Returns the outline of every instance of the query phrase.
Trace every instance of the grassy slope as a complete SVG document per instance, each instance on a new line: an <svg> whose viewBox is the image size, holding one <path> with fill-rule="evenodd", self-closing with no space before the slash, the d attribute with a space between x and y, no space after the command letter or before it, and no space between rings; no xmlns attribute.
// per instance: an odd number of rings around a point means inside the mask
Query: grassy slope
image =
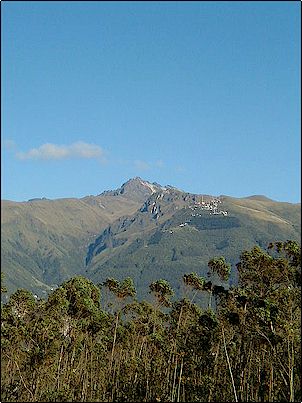
<svg viewBox="0 0 302 403"><path fill-rule="evenodd" d="M279 203L262 197L254 197L239 199L224 197L221 209L228 209L229 217L210 217L207 213L199 211L203 217L193 218L187 205L192 204L193 196L176 190L166 193L163 199L159 199L163 215L154 221L150 213L153 201L157 199L155 194L148 207L149 212L136 211L142 206L141 197L135 198L131 188L128 194L105 194L98 196L90 196L80 199L41 200L19 203L2 200L1 229L2 240L1 253L2 269L6 276L6 284L10 292L20 287L28 288L39 294L77 273L83 273L99 283L109 276L120 278L131 275L139 287L139 296L144 293L151 281L162 277L168 279L175 288L179 285L179 280L184 272L195 271L206 276L208 260L214 256L223 255L235 265L242 250L250 248L257 243L264 248L270 240L300 239L300 226L301 208L300 204ZM89 245L109 226L117 246L107 248L93 258L89 266L85 268L85 259ZM192 225L179 228L179 224L190 219Z"/></svg>
<svg viewBox="0 0 302 403"><path fill-rule="evenodd" d="M50 285L59 283L82 270L87 246L94 238L100 232L111 222L115 220L122 214L132 214L138 207L140 203L132 201L121 196L116 197L108 196L99 196L80 199L45 200L19 203L8 201L1 201L1 269L5 274L7 287L10 292L20 287L26 287L38 293L37 284L41 292L49 289Z"/></svg>
<svg viewBox="0 0 302 403"><path fill-rule="evenodd" d="M194 271L206 277L208 271L207 264L211 257L223 255L234 266L239 259L241 251L252 248L256 243L265 249L269 241L292 239L300 241L300 225L301 209L300 204L296 205L252 198L240 199L225 197L221 208L229 213L227 217L219 216L209 216L208 212L196 210L195 213L200 213L203 217L191 217L192 210L179 207L164 219L156 225L154 221L150 220L150 225L147 229L142 226L140 232L138 222L147 221L141 212L137 219L127 231L118 230L115 235L116 239L127 236L130 240L122 246L107 249L95 256L87 270L87 274L96 282L100 282L110 275L119 279L129 276L133 277L138 288L139 296L143 295L151 281L160 278L164 278L171 282L173 287L179 287L183 273ZM181 228L179 224L191 220L191 224ZM236 272L233 268L232 281L236 280Z"/></svg>

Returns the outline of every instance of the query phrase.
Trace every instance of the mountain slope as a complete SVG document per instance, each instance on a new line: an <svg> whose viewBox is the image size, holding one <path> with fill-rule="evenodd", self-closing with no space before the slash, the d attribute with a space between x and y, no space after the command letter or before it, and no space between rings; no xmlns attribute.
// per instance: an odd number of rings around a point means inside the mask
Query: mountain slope
<svg viewBox="0 0 302 403"><path fill-rule="evenodd" d="M249 198L239 199L225 197L218 199L208 196L192 195L175 190L167 190L150 196L142 208L130 217L118 220L106 228L89 247L86 260L86 275L96 282L100 282L110 275L119 279L130 275L135 281L141 296L151 282L159 278L166 278L174 288L179 287L182 275L187 272L195 271L201 275L207 276L208 270L207 263L213 257L222 255L233 264L232 281L236 281L236 272L234 268L241 252L257 244L265 248L270 241L292 239L300 241L300 219L301 215L300 204L279 203L268 199ZM214 281L220 282L213 276Z"/></svg>
<svg viewBox="0 0 302 403"><path fill-rule="evenodd" d="M1 201L1 254L2 270L5 274L7 289L11 292L21 287L27 288L41 295L75 274L82 272L85 263L86 249L97 234L120 216L132 214L139 208L146 198L152 194L152 190L137 177L131 181L126 182L116 193L106 192L97 196L88 196L81 199L60 199L56 200L36 199L24 202Z"/></svg>
<svg viewBox="0 0 302 403"><path fill-rule="evenodd" d="M150 282L159 278L166 278L177 289L182 273L195 271L202 275L207 276L207 262L212 257L222 255L234 265L238 259L240 252L257 244L264 248L269 241L292 239L300 241L300 230L301 204L279 203L259 195L238 199L225 196L218 198L207 195L195 195L184 192L170 186L163 186L145 181L137 177L126 182L118 189L104 192L96 196L89 196L79 199L63 199L55 200L37 199L26 202L1 201L1 235L2 239L1 252L2 270L5 274L5 282L10 293L23 286L42 296L61 282L76 274L83 274L96 282L101 282L110 275L120 279L130 276L134 278L140 297L146 290ZM236 281L236 272L233 271L232 281Z"/></svg>

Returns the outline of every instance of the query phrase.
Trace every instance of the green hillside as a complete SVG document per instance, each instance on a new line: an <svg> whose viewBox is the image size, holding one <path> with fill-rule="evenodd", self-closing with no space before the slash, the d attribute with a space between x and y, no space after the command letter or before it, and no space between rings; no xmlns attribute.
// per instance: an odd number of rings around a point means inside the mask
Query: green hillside
<svg viewBox="0 0 302 403"><path fill-rule="evenodd" d="M133 278L138 291L138 296L142 297L149 283L159 278L166 278L177 289L181 276L186 272L195 271L201 275L206 276L208 271L207 263L212 257L223 255L233 266L231 282L236 282L236 272L233 267L238 260L240 251L251 248L255 244L265 248L270 241L290 239L300 241L301 229L300 223L301 213L300 204L280 203L261 196L255 196L239 199L223 196L217 198L207 195L197 195L186 193L170 186L165 187L144 181L140 178L134 178L123 184L119 189L104 192L97 196L88 196L81 199L63 199L55 200L37 199L26 202L1 201L1 254L2 270L5 274L8 295L18 288L27 288L39 296L45 296L53 288L76 274L83 274L97 283L103 281L110 276L120 279L129 276Z"/></svg>
<svg viewBox="0 0 302 403"><path fill-rule="evenodd" d="M88 197L81 199L40 200L19 203L8 201L1 201L1 270L5 273L8 291L12 292L21 287L27 288L39 295L43 295L58 284L83 270L87 245L111 222L115 220L121 215L134 213L141 203L122 196L113 197L109 196Z"/></svg>
<svg viewBox="0 0 302 403"><path fill-rule="evenodd" d="M265 248L269 242L277 240L300 240L300 218L301 214L300 205L275 202L271 200L260 200L252 198L238 199L227 197L221 198L220 211L227 211L227 215L219 214L215 215L201 208L198 204L194 204L198 196L173 193L168 201L162 200L157 204L162 214L155 220L150 209L156 198L153 194L147 203L149 210L143 208L126 221L119 220L108 228L102 234L90 248L90 256L85 274L97 282L101 282L108 276L120 279L127 275L133 278L138 291L138 295L142 296L148 284L158 278L167 279L176 290L184 272L194 271L203 276L207 276L208 270L207 262L214 256L224 256L233 266L231 282L235 282L237 275L235 268L240 256L240 251L249 249L255 244ZM218 279L210 275L211 279L219 283Z"/></svg>

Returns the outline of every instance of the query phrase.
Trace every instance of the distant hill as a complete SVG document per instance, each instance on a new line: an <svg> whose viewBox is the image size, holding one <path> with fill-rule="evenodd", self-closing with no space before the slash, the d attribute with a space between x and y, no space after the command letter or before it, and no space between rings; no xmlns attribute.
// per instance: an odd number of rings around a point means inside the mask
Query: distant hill
<svg viewBox="0 0 302 403"><path fill-rule="evenodd" d="M2 270L5 274L6 285L10 293L21 287L28 288L41 297L63 281L76 274L83 274L97 283L110 276L120 279L129 276L133 278L138 289L138 295L142 297L149 283L156 279L165 278L177 289L182 273L194 271L207 277L207 263L211 257L223 255L234 266L241 252L257 244L265 248L270 241L291 239L300 241L301 231L301 205L277 202L262 196L253 196L239 199L226 196L196 195L184 192L171 186L163 186L145 181L137 177L126 182L119 189L106 191L97 196L89 196L79 199L60 199L56 200L36 199L26 202L1 201L1 233L2 239L1 252ZM236 271L233 269L231 281L236 281Z"/></svg>

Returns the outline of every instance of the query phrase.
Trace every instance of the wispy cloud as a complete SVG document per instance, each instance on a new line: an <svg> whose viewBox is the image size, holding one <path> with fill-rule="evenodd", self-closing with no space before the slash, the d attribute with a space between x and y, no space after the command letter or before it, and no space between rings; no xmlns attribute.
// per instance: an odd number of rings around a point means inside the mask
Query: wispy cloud
<svg viewBox="0 0 302 403"><path fill-rule="evenodd" d="M79 141L69 145L58 145L50 143L46 143L37 148L33 148L25 152L17 152L16 157L21 160L59 160L71 158L90 159L96 159L105 160L105 152L100 146Z"/></svg>

